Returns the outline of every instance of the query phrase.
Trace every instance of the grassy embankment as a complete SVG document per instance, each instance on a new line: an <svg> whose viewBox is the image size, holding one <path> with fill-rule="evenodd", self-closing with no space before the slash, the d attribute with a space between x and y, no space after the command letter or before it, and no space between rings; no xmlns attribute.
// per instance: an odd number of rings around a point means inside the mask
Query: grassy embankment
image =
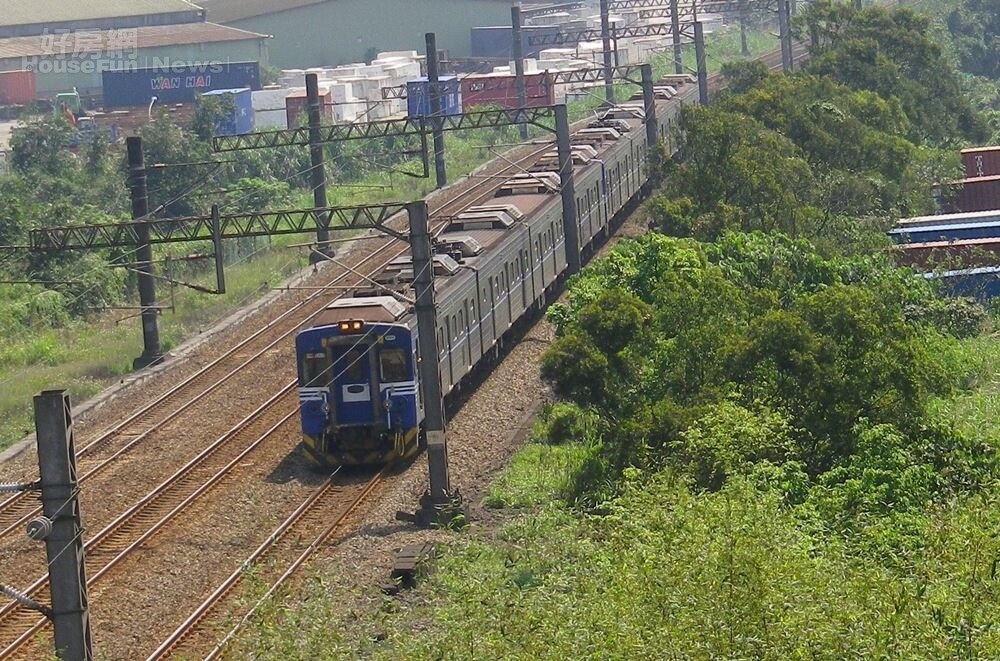
<svg viewBox="0 0 1000 661"><path fill-rule="evenodd" d="M0 353L0 451L33 430L31 396L44 389L66 388L76 402L93 396L131 370L131 359L141 353L141 339L136 318L117 321L129 313L121 312L73 322L61 329L28 330L21 336L6 338ZM175 311L166 311L160 318L161 341L165 350L177 346L261 295L309 263L306 249L289 249L285 247L308 241L306 236L275 237L268 248L245 261L227 266L227 294L215 297L179 287L175 292ZM380 174L344 187L332 187L328 197L332 206L418 198L433 190L433 182L399 175ZM447 134L448 171L453 179L468 172L493 157L493 152L482 147L488 144L502 145L515 142L515 133L509 129L500 134L486 130L464 135ZM739 52L739 32L730 31L709 36L708 65L712 71ZM767 33L750 33L750 45L754 55L774 49L776 40ZM570 105L571 120L583 118L601 101L597 96ZM661 56L654 65L659 74L672 69ZM298 195L301 205L311 206L311 196L305 191ZM196 282L211 287L212 277L207 271ZM165 285L158 283L160 301L169 299ZM618 87L620 96L632 88L624 84Z"/></svg>
<svg viewBox="0 0 1000 661"><path fill-rule="evenodd" d="M579 296L586 301L611 282L633 293L644 285L656 329L663 315L679 328L697 327L697 313L724 321L714 301L736 300L734 329L764 310L783 310L719 352L761 369L761 357L777 350L777 368L741 382L718 404L709 388L687 411L680 406L652 408L652 417L610 439L579 423L574 434L554 434L552 419L538 423L533 438L489 489L486 501L498 523L484 534L457 535L424 585L403 598L383 598L362 587L331 600L323 576L316 576L291 605L272 603L230 658L571 658L964 659L1000 657L1000 543L997 538L1000 485L996 448L1000 440L1000 341L995 311L975 336L953 335L908 315L934 299L916 296L917 284L873 258L868 275L835 260L825 264L814 254L800 261L762 249L704 279L688 244L662 241L667 248L631 273L623 257L589 283L581 279ZM905 420L855 420L857 430L831 429L852 441L832 463L801 470L810 453L787 453L786 440L809 437L813 430L786 424L784 403L816 404L790 383L794 377L832 399L828 418L851 420L854 409L840 406L860 394L871 415L892 416L909 404L915 416ZM706 321L701 333L668 335L618 354L641 365L631 374L627 364L608 367L628 376L615 394L627 399L684 374L703 381L728 363L695 357L677 369L670 360L649 360L648 352L669 356L682 341L716 352L714 330ZM619 444L657 437L651 426L661 425L671 445L625 448L638 464L647 453L662 462L656 470L627 468L613 490L598 484ZM621 304L616 318L580 313L570 332L585 332L614 346L613 322L627 327L629 307ZM867 321L883 312L897 324L889 336ZM670 426L707 410L709 414L677 435ZM583 491L615 493L605 501L579 500ZM831 355L858 362L837 375ZM908 344L913 360L899 363L893 350ZM851 383L877 384L878 390L851 393ZM821 311L802 326L789 315ZM680 311L673 317L656 303L673 303ZM662 269L652 285L638 276ZM900 293L914 294L914 307L905 307ZM786 322L786 336L766 334ZM806 336L829 333L812 345Z"/></svg>

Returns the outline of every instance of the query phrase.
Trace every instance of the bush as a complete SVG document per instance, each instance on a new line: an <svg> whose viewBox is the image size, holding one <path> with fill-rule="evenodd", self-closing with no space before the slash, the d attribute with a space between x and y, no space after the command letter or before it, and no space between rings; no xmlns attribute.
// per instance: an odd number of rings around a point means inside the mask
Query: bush
<svg viewBox="0 0 1000 661"><path fill-rule="evenodd" d="M540 437L550 443L559 444L574 442L580 443L592 438L597 429L598 417L593 411L586 410L568 402L559 402L546 408L541 415L541 424Z"/></svg>

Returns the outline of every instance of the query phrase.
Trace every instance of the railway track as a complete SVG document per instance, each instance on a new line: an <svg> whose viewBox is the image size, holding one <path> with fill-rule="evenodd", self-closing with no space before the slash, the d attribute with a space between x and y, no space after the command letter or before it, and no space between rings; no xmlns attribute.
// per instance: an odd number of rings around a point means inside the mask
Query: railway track
<svg viewBox="0 0 1000 661"><path fill-rule="evenodd" d="M297 424L297 395L295 381L289 381L265 403L212 443L170 477L89 540L85 546L89 571L88 587L113 579L115 569L139 548L152 540L213 488L233 477L239 464L270 441L291 435ZM89 443L83 448L90 454L130 425L145 424L145 428L80 477L82 481L95 475L179 416L220 388L238 372L265 354L299 328L303 321L291 317L307 303L322 298L318 309L309 312L306 321L329 303L326 291L318 291L278 317L294 323L260 349L247 356L250 337L185 381L182 386L189 386L232 356L240 363L205 388L196 388L197 394L183 399L177 409L155 422L147 422L158 406L169 406L178 391L169 393ZM7 658L17 654L45 627L47 620L10 602L0 609L0 658ZM1 537L12 532L40 511L30 499L11 498L0 505ZM475 184L462 194L436 208L433 216L447 215L490 198L498 183L488 179ZM37 578L25 592L42 603L49 601L47 578ZM379 264L379 268L406 252L406 246L391 252L392 242L388 240L361 263L390 251L390 256ZM307 503L344 497L343 488L331 482ZM508 167L515 168L534 160L551 145L541 145L531 149ZM297 512L302 521L295 524L295 530L323 515L305 504ZM276 319L252 336L256 338L276 326ZM277 530L265 544L269 550L279 534ZM355 505L361 502L371 489L360 491ZM339 282L349 277L350 273L338 275L332 282ZM330 527L326 536L334 534L335 527Z"/></svg>
<svg viewBox="0 0 1000 661"><path fill-rule="evenodd" d="M86 549L91 575L88 585L109 580L123 560L174 522L197 500L234 474L234 469L245 457L296 424L297 401L294 382L290 382L269 400L87 542ZM249 566L264 572L271 595L326 541L330 539L380 482L382 472L363 485L339 485L332 479L319 489L265 540L149 658L160 658L215 646L211 656L219 654L228 634L220 645L217 618L229 614L226 607ZM94 478L124 455L141 446L183 414L193 415L197 406L294 333L334 298L323 288L299 301L272 321L182 382L178 387L142 408L123 422L97 436L81 448L80 455L86 457L109 453L81 475L81 481ZM0 659L17 654L45 627L46 621L9 605L0 610ZM439 219L491 198L500 181L489 176L431 210L432 232L444 225ZM0 503L0 539L13 532L40 510L31 499L20 494ZM362 266L390 254L379 267L406 252L406 247L392 251L393 241L387 240L351 266L356 270L376 271ZM529 145L501 171L516 171L553 147L549 141L541 145ZM27 591L39 601L48 601L46 580L38 578ZM335 276L326 287L360 279L348 272ZM331 512L341 512L330 524ZM304 548L300 540L313 538ZM236 447L245 448L233 458Z"/></svg>
<svg viewBox="0 0 1000 661"><path fill-rule="evenodd" d="M328 288L340 286L346 281L356 284L362 281L350 272L343 272L310 294L173 388L120 423L84 443L78 451L78 459L86 459L108 448L110 453L80 473L80 482L84 483L105 471L119 459L150 441L164 426L186 414L194 413L193 409L247 368L290 337L306 322L320 312L332 300ZM0 541L21 531L24 525L41 512L36 493L22 492L0 501ZM475 184L468 190L432 210L431 217L452 215L462 208L487 200L496 188L495 182L487 180ZM350 267L363 272L376 272L407 251L401 244L387 239ZM545 145L517 159L506 171L513 169L537 158L540 153L551 147ZM389 252L389 257L379 262L374 260ZM396 218L398 226L403 220ZM466 199L471 194L473 201Z"/></svg>
<svg viewBox="0 0 1000 661"><path fill-rule="evenodd" d="M220 637L219 621L212 622L212 616L226 617L233 614L225 610L226 605L236 597L236 590L251 567L258 571L253 575L268 586L265 598L277 590L323 545L342 529L349 518L381 482L388 468L359 485L338 485L333 477L316 491L278 527L268 537L188 618L147 659L153 661L170 657L194 658L200 654L199 650L211 649L207 658L217 658L229 636ZM283 556L295 559L289 565L277 559ZM313 540L304 546L302 540Z"/></svg>

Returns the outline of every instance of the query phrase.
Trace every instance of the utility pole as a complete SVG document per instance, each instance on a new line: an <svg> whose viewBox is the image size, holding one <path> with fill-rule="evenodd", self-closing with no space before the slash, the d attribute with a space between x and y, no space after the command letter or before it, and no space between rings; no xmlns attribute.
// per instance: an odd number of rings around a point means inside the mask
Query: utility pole
<svg viewBox="0 0 1000 661"><path fill-rule="evenodd" d="M554 106L561 195L562 203L562 211L567 260L567 274L571 275L579 271L581 267L581 257L576 208L574 175L571 142L567 109L565 103Z"/></svg>
<svg viewBox="0 0 1000 661"><path fill-rule="evenodd" d="M459 495L451 491L446 437L444 406L441 384L434 286L432 239L428 227L428 212L426 200L407 204L410 229L409 234L414 278L413 283L416 298L415 307L418 328L419 374L424 402L424 431L426 435L430 489L421 499L421 508L410 518L425 527L433 524L448 525L461 514L461 500Z"/></svg>
<svg viewBox="0 0 1000 661"><path fill-rule="evenodd" d="M129 170L129 185L131 196L132 218L140 222L136 225L137 245L136 256L143 339L143 354L133 361L133 369L138 370L163 361L158 332L158 312L156 302L155 283L152 273L152 250L150 240L149 223L148 185L141 137L128 137L126 141Z"/></svg>
<svg viewBox="0 0 1000 661"><path fill-rule="evenodd" d="M514 62L515 80L518 104L518 108L525 108L527 103L525 83L521 8L516 5L511 7L512 25L512 53ZM521 122L518 127L522 141L528 139L528 124Z"/></svg>
<svg viewBox="0 0 1000 661"><path fill-rule="evenodd" d="M34 408L44 520L35 519L30 526L36 538L44 538L48 563L52 616L56 653L58 657L67 661L90 661L93 657L87 593L81 518L79 506L75 448L70 399L66 391L46 391L34 397Z"/></svg>
<svg viewBox="0 0 1000 661"><path fill-rule="evenodd" d="M641 83L644 102L646 137L647 145L651 148L657 144L658 140L658 124L656 116L656 107L655 100L652 67L650 63L640 65Z"/></svg>
<svg viewBox="0 0 1000 661"><path fill-rule="evenodd" d="M217 290L218 295L226 292L225 282L224 261L224 250L223 246L220 209L218 204L213 204L211 208L211 214L212 236L215 259Z"/></svg>
<svg viewBox="0 0 1000 661"><path fill-rule="evenodd" d="M678 0L670 0L671 26L674 66L675 74L683 74L682 58L681 35L679 15Z"/></svg>
<svg viewBox="0 0 1000 661"><path fill-rule="evenodd" d="M425 33L428 81L432 132L433 138L436 188L443 188L447 183L447 177L445 165L445 151L441 97L438 64L438 55L435 33Z"/></svg>
<svg viewBox="0 0 1000 661"><path fill-rule="evenodd" d="M741 54L745 57L750 55L750 51L748 45L747 30L748 14L747 0L740 0L739 7L740 40L741 48Z"/></svg>
<svg viewBox="0 0 1000 661"><path fill-rule="evenodd" d="M611 41L608 0L600 0L600 10L601 30L603 54L603 71L605 91L605 99L608 104L614 104L614 90L613 85Z"/></svg>
<svg viewBox="0 0 1000 661"><path fill-rule="evenodd" d="M324 208L328 206L327 198L324 148L321 140L320 131L322 123L321 101L319 96L318 79L317 74L306 74L306 83L310 156L311 160L310 183L313 190L314 208ZM314 263L322 260L322 256L334 256L328 228L328 216L324 213L317 221L317 246L316 253L310 253L310 260Z"/></svg>
<svg viewBox="0 0 1000 661"><path fill-rule="evenodd" d="M706 58L703 25L699 20L693 23L694 29L694 35L696 54L698 86L699 90L699 103L702 105L708 105L709 101L708 95L707 72Z"/></svg>
<svg viewBox="0 0 1000 661"><path fill-rule="evenodd" d="M789 28L788 5L787 0L778 0L778 10L779 36L781 49L782 67L782 72L790 72L792 68L792 59L790 33Z"/></svg>

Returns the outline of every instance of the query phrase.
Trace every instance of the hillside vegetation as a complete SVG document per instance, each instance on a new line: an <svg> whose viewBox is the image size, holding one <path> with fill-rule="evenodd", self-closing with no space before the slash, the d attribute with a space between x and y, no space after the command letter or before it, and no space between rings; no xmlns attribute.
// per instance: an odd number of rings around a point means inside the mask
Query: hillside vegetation
<svg viewBox="0 0 1000 661"><path fill-rule="evenodd" d="M681 121L682 158L659 171L664 186L646 205L654 233L623 243L570 281L566 300L548 312L559 333L540 366L561 401L547 409L529 443L490 490L487 502L503 523L495 533L456 537L427 584L405 599L386 599L368 612L344 614L317 583L294 607L273 606L234 654L265 658L359 656L382 658L904 658L996 658L1000 656L998 390L995 376L1000 360L995 311L970 300L941 298L931 282L889 262L883 231L896 217L930 210L929 185L957 173L956 148L990 138L989 109L962 92L974 84L953 62L981 75L983 68L934 41L929 21L907 9L865 9L820 2L798 20L798 30L814 39L814 57L801 73L780 77L748 64L727 67L733 90L710 109L687 109ZM963 52L975 52L980 34L969 19ZM976 15L981 5L969 0L956 15Z"/></svg>

